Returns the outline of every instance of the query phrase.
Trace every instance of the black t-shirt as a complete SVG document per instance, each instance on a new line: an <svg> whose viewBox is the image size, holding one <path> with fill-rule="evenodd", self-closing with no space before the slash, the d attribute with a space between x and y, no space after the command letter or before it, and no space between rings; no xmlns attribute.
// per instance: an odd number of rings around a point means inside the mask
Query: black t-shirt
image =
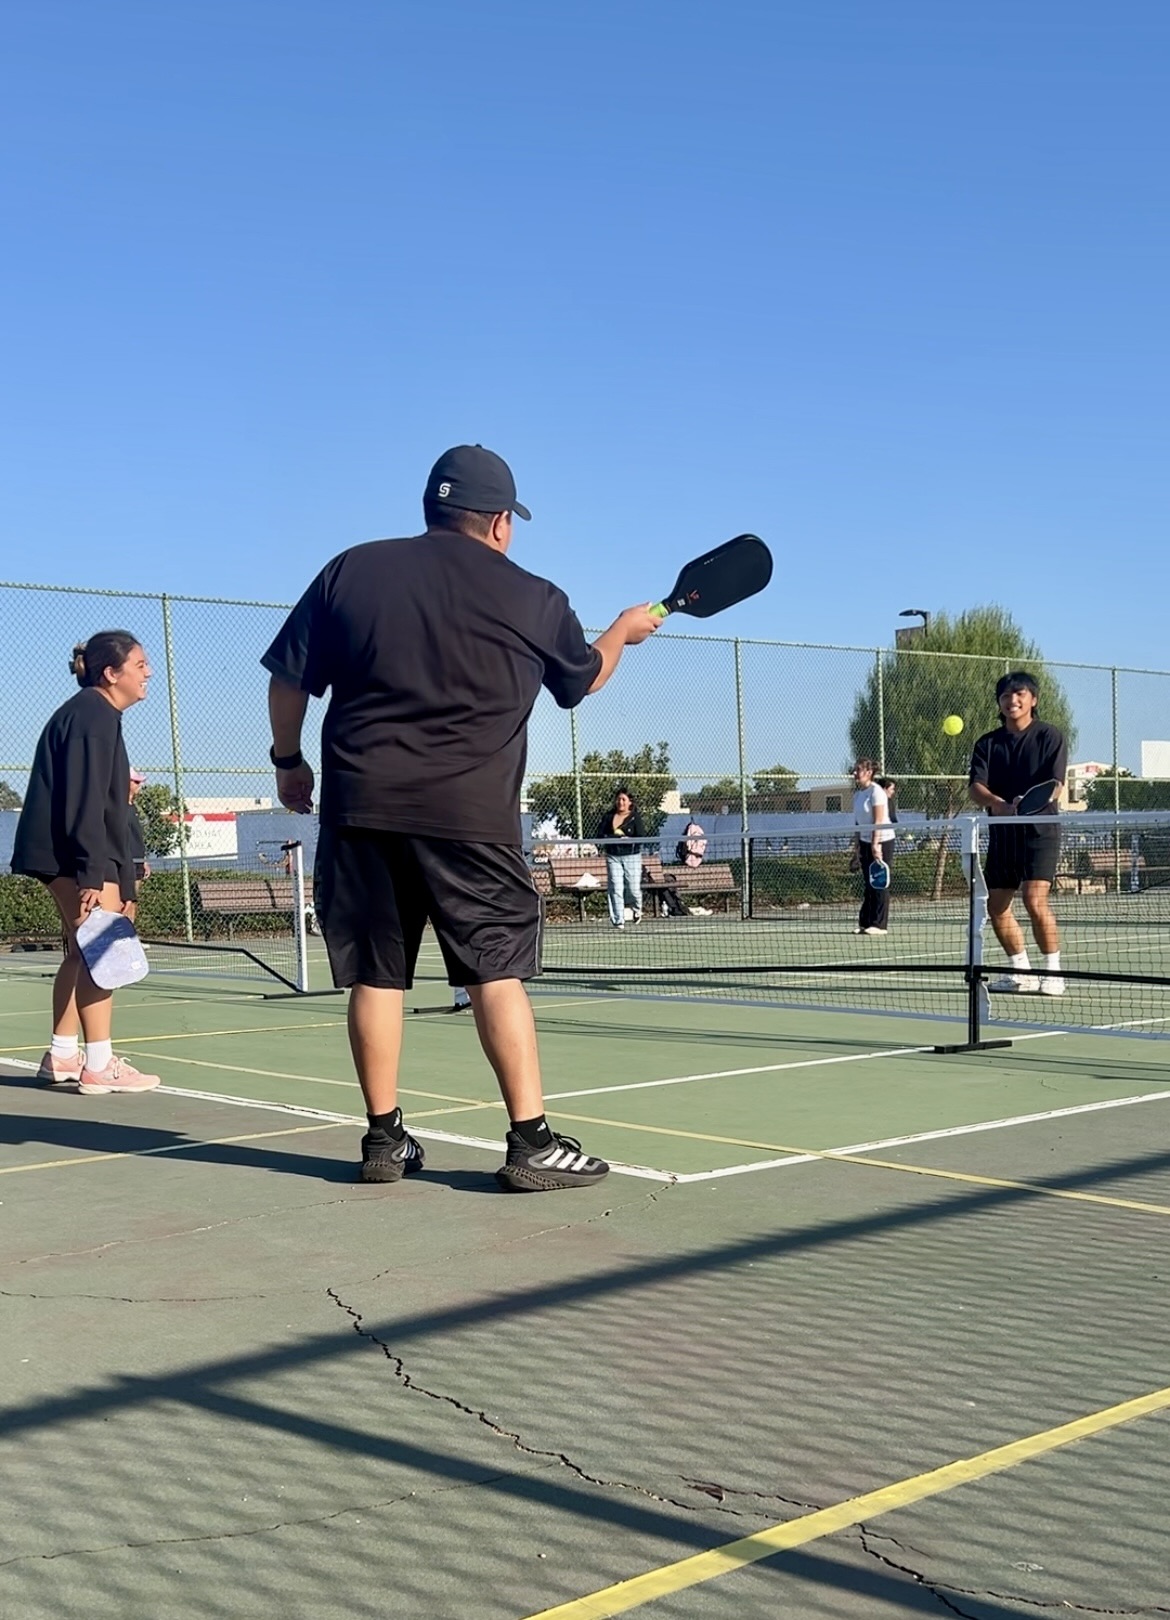
<svg viewBox="0 0 1170 1620"><path fill-rule="evenodd" d="M47 877L67 874L82 888L99 888L106 882L117 882L123 899L135 897L132 859L128 847L129 763L122 733L120 712L94 687L81 689L52 715L39 738L25 799L15 833L12 871Z"/></svg>
<svg viewBox="0 0 1170 1620"><path fill-rule="evenodd" d="M981 783L997 796L1011 803L1033 786L1051 779L1063 783L1067 772L1067 746L1064 734L1056 727L1043 721L1035 720L1022 731L1013 733L1003 726L980 737L974 745L969 776L970 784ZM1044 814L1057 815L1057 808L1054 802Z"/></svg>
<svg viewBox="0 0 1170 1620"><path fill-rule="evenodd" d="M588 643L564 592L477 540L450 531L432 530L419 537L377 541L350 549L329 562L304 594L261 661L274 677L319 696L332 691L322 735L320 810L322 822L482 842L520 845L519 803L526 759L528 717L543 684L563 709L578 705L599 673L602 657Z"/></svg>

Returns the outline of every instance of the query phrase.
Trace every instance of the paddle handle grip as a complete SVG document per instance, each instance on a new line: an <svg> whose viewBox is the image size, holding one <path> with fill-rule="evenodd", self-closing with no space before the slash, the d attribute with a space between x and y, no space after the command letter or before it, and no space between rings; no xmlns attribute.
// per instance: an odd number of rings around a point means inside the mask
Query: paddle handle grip
<svg viewBox="0 0 1170 1620"><path fill-rule="evenodd" d="M651 616L663 620L670 614L671 608L665 603L661 602L652 606L648 610Z"/></svg>

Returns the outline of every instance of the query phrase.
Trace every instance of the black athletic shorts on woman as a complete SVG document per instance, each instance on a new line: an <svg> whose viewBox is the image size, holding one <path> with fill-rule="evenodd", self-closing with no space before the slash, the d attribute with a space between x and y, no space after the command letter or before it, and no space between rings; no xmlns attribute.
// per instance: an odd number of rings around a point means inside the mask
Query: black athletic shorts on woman
<svg viewBox="0 0 1170 1620"><path fill-rule="evenodd" d="M540 903L520 848L361 828L325 826L321 831L315 861L314 898L335 985L343 989L357 984L394 989L411 989L423 931L429 919L434 929L451 985L466 986L511 979L527 980L539 974Z"/></svg>
<svg viewBox="0 0 1170 1620"><path fill-rule="evenodd" d="M988 852L983 873L988 889L1018 890L1024 881L1054 881L1060 855L1060 828L1032 826L1015 827L993 820L989 830Z"/></svg>

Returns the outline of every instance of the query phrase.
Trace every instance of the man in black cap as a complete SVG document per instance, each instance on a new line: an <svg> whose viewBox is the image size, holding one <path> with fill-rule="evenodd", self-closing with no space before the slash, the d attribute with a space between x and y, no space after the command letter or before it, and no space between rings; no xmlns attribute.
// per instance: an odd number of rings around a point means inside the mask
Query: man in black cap
<svg viewBox="0 0 1170 1620"><path fill-rule="evenodd" d="M362 1180L388 1183L423 1168L423 1149L405 1130L396 1096L405 989L410 988L424 925L432 921L451 983L469 990L481 1045L497 1077L509 1115L506 1158L496 1177L507 1191L538 1191L592 1184L609 1170L545 1121L534 1019L524 983L539 970L539 904L521 847L519 810L530 711L542 686L566 709L606 683L626 646L643 642L659 625L646 606L628 608L590 647L563 591L509 561L514 515L528 519L505 461L479 445L455 447L437 460L424 489L424 535L356 546L330 561L303 595L262 660L271 675L269 701L278 797L289 810L310 812L315 779L299 748L308 697L332 692L322 731L320 833L314 894L335 985L349 988L349 1040L370 1123L362 1144Z"/></svg>
<svg viewBox="0 0 1170 1620"><path fill-rule="evenodd" d="M1062 731L1037 717L1038 682L1027 670L1007 673L996 684L996 697L1001 716L1000 727L980 737L973 747L969 778L971 798L992 817L985 874L988 891L988 913L996 936L1008 957L1010 971L988 987L1003 993L1038 993L1055 996L1065 994L1057 921L1049 903L1060 852L1060 828L1055 818L1049 826L1013 826L1002 818L1014 817L1019 799L1031 788L1053 780L1058 785L1042 815L1056 817L1058 797L1067 773L1067 745ZM1040 976L1033 973L1022 929L1011 909L1017 892L1021 893L1044 970Z"/></svg>

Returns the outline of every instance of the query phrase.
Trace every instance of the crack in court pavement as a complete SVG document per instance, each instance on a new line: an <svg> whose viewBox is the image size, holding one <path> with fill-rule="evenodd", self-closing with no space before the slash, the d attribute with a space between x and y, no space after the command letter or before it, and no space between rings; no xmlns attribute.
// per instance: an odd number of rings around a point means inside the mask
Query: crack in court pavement
<svg viewBox="0 0 1170 1620"><path fill-rule="evenodd" d="M878 1540L884 1541L904 1554L926 1559L926 1555L884 1533L873 1533L863 1524L858 1527L858 1539L864 1552L886 1567L909 1578L912 1583L926 1591L948 1610L966 1620L979 1620L968 1610L959 1606L957 1599L967 1599L977 1603L1009 1603L1023 1606L1040 1614L1049 1611L1110 1617L1122 1617L1170 1614L1170 1608L1159 1605L1142 1605L1119 1608L1077 1603L1069 1598L1030 1599L1018 1593L1008 1593L991 1589L977 1590L929 1580L923 1573L884 1555L873 1543Z"/></svg>
<svg viewBox="0 0 1170 1620"><path fill-rule="evenodd" d="M379 1337L364 1326L362 1314L346 1303L333 1288L326 1288L326 1294L351 1321L352 1328L360 1337L379 1349L390 1363L394 1375L404 1388L472 1418L493 1434L510 1442L515 1449L525 1456L560 1464L583 1482L606 1489L626 1491L652 1501L678 1508L690 1513L710 1510L711 1502L684 1501L623 1480L610 1479L592 1475L562 1452L530 1446L515 1432L495 1422L483 1411L478 1411L450 1395L428 1389L416 1381L406 1370L404 1361ZM716 1498L715 1511L731 1518L758 1520L767 1516L760 1513L750 1514L726 1506Z"/></svg>
<svg viewBox="0 0 1170 1620"><path fill-rule="evenodd" d="M413 1489L390 1498L369 1503L353 1504L323 1513L231 1530L214 1531L190 1536L162 1536L145 1540L132 1540L89 1547L73 1547L54 1552L22 1553L0 1561L0 1570L28 1562L52 1562L60 1559L100 1555L131 1550L149 1550L156 1547L207 1544L223 1541L245 1539L291 1529L298 1529L331 1522L357 1514L378 1512L415 1499L430 1498L479 1488L511 1476L492 1471L477 1479L426 1489Z"/></svg>

